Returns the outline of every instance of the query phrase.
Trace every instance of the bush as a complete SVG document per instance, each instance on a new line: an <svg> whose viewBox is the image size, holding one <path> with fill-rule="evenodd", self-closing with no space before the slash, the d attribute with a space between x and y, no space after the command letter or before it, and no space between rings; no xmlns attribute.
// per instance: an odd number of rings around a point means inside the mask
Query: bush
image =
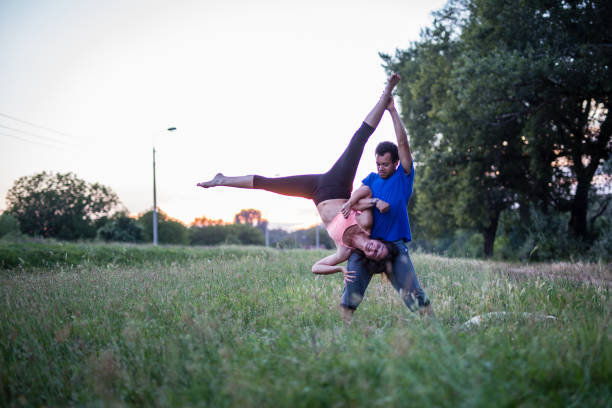
<svg viewBox="0 0 612 408"><path fill-rule="evenodd" d="M222 244L261 245L265 245L265 238L263 233L256 227L246 224L231 224L229 225L193 226L189 229L189 240L192 245L218 245Z"/></svg>
<svg viewBox="0 0 612 408"><path fill-rule="evenodd" d="M175 263L186 263L204 259L213 259L220 256L239 258L250 254L257 253L263 256L266 249L260 251L250 248L221 248L207 249L176 246L158 246L123 244L79 243L59 242L49 239L37 239L28 238L23 242L6 242L0 239L0 270L7 269L65 268L77 268L87 266L131 266L156 264L169 265Z"/></svg>
<svg viewBox="0 0 612 408"><path fill-rule="evenodd" d="M125 213L120 213L107 220L105 224L97 230L97 237L105 241L128 242L143 242L143 227L139 225L136 219L131 218Z"/></svg>
<svg viewBox="0 0 612 408"><path fill-rule="evenodd" d="M594 261L603 262L612 262L612 225L601 231L599 237L593 244L589 249L588 254L589 259Z"/></svg>
<svg viewBox="0 0 612 408"><path fill-rule="evenodd" d="M167 214L160 210L158 213L158 242L162 244L188 245L190 240L189 236L189 232L186 226L179 221L168 216ZM143 229L143 238L145 242L152 242L153 238L153 226L152 228L153 214L151 210L140 215L138 219L139 224Z"/></svg>
<svg viewBox="0 0 612 408"><path fill-rule="evenodd" d="M0 215L0 238L4 237L8 234L12 236L19 236L21 235L19 222L17 218L13 215L8 213L4 213Z"/></svg>

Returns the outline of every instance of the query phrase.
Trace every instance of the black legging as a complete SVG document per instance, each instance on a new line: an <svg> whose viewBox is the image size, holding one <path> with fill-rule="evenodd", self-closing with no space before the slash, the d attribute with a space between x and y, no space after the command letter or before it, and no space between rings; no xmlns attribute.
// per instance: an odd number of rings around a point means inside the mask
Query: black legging
<svg viewBox="0 0 612 408"><path fill-rule="evenodd" d="M313 200L316 205L325 200L340 198L346 199L350 198L353 183L358 165L366 142L375 129L363 121L361 126L353 136L344 152L328 172L321 174L300 175L276 178L268 178L256 175L253 179L253 188L261 189L284 195L302 197Z"/></svg>

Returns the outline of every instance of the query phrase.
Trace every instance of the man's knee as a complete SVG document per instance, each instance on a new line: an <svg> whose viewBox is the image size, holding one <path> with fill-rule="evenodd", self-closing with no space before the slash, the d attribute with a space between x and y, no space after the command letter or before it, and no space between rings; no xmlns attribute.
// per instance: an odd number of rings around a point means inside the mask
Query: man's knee
<svg viewBox="0 0 612 408"><path fill-rule="evenodd" d="M341 299L341 306L347 308L354 310L359 306L363 298L363 294L355 291L347 291L346 288Z"/></svg>

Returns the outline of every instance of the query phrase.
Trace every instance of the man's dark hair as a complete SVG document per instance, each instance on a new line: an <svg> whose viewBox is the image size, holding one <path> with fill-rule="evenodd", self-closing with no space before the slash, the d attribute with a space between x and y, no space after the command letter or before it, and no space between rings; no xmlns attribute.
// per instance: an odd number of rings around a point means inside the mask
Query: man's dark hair
<svg viewBox="0 0 612 408"><path fill-rule="evenodd" d="M390 153L393 162L397 162L399 159L398 149L397 145L392 142L388 141L384 141L379 143L375 151L375 155L382 156L386 154L386 153Z"/></svg>
<svg viewBox="0 0 612 408"><path fill-rule="evenodd" d="M355 249L355 251L361 253L364 259L363 264L366 270L371 274L384 273L388 275L393 271L391 271L392 265L395 259L399 255L399 251L395 244L391 242L383 240L380 240L386 247L388 251L388 255L384 259L378 260L371 259L367 258L363 252L359 249Z"/></svg>

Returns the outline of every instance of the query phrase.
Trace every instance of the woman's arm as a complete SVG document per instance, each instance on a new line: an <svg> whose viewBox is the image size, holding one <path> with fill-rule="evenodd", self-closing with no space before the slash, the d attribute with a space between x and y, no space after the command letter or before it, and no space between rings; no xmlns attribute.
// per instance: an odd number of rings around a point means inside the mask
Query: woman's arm
<svg viewBox="0 0 612 408"><path fill-rule="evenodd" d="M348 201L341 207L341 212L346 219L349 215L351 209L359 211L364 211L373 207L377 207L380 212L384 213L389 210L389 204L386 202L377 198L372 198L372 192L368 185L363 185L354 191Z"/></svg>
<svg viewBox="0 0 612 408"><path fill-rule="evenodd" d="M362 201L361 200L367 199L371 197L372 193L369 187L365 185L363 185L354 191L348 201L342 206L341 211L344 217L347 218L349 215L352 208L357 208L353 207ZM359 210L363 210L367 208L359 208Z"/></svg>
<svg viewBox="0 0 612 408"><path fill-rule="evenodd" d="M386 202L377 198L365 198L360 200L350 208L357 211L364 211L374 207L378 208L381 213L386 213L389 209L389 204Z"/></svg>
<svg viewBox="0 0 612 408"><path fill-rule="evenodd" d="M335 253L319 260L312 267L312 272L315 274L326 275L341 272L343 273L345 283L353 281L355 276L353 271L347 271L346 267L338 265L348 259L350 255L350 249L340 245Z"/></svg>

